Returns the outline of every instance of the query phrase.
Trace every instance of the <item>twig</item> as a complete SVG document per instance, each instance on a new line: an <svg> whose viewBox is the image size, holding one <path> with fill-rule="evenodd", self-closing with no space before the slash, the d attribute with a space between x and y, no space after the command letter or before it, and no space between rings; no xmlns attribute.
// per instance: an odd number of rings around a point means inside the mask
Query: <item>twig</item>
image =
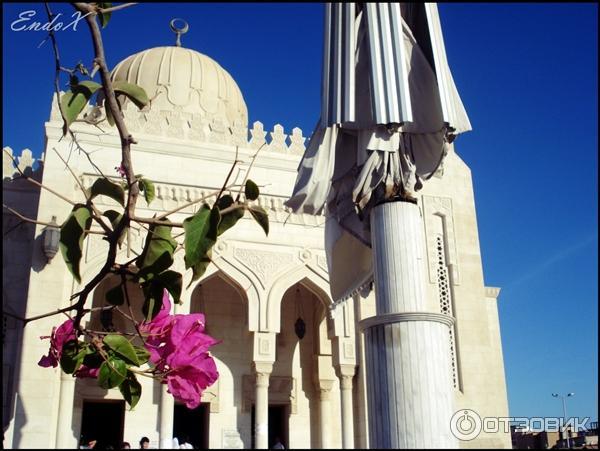
<svg viewBox="0 0 600 451"><path fill-rule="evenodd" d="M20 175L20 177L41 188L45 189L73 206L77 204L75 202L67 198L61 194L53 190L34 179L24 174L24 172L18 167L18 163L15 158L15 157L10 154L6 149L3 149L4 152L11 157L16 168Z"/></svg>
<svg viewBox="0 0 600 451"><path fill-rule="evenodd" d="M95 206L91 201L90 203L90 197L87 192L83 185L71 168L68 164L63 158L54 146L53 149L58 156L65 165L74 178L78 184L85 197L88 202L88 204L92 209L95 214L93 218L104 230L107 233L111 233L112 229L108 227L105 222L101 219L102 215Z"/></svg>
<svg viewBox="0 0 600 451"><path fill-rule="evenodd" d="M32 321L68 312L76 309L75 305L67 307L54 311L32 317L26 318L13 314L5 310L3 311L3 315L5 315L21 321L26 325L28 323ZM101 307L96 307L88 309L83 309L83 315L93 311L104 310L114 308L114 306L105 306Z"/></svg>
<svg viewBox="0 0 600 451"><path fill-rule="evenodd" d="M137 333L143 344L145 341L139 328L139 326L136 320L132 309L129 295L127 287L127 282L126 278L124 274L122 274L121 277L121 283L123 287L125 294L126 301L128 306L129 312L131 316L132 321Z"/></svg>
<svg viewBox="0 0 600 451"><path fill-rule="evenodd" d="M253 156L250 165L249 165L243 182L240 187L240 189L236 198L236 201L239 201L241 195L242 189L244 189L246 183L250 173L250 171L260 150L266 145L266 141L258 148L256 152Z"/></svg>
<svg viewBox="0 0 600 451"><path fill-rule="evenodd" d="M218 202L222 194L225 189L230 178L235 168L237 163L239 162L238 157L239 148L236 144L236 152L234 161L229 172L221 189L215 201L216 202Z"/></svg>
<svg viewBox="0 0 600 451"><path fill-rule="evenodd" d="M108 8L98 8L98 11L102 13L106 13L115 11L123 9L132 6L139 4L136 2L132 3L126 3L112 7Z"/></svg>

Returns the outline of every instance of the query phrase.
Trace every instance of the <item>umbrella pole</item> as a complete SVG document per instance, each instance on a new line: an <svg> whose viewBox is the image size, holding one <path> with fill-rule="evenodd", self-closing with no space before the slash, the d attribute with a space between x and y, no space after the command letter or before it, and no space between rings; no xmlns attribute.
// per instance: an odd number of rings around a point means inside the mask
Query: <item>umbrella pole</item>
<svg viewBox="0 0 600 451"><path fill-rule="evenodd" d="M422 219L418 205L409 201L394 201L378 205L371 211L371 227L375 277L376 316L361 321L360 327L364 330L365 344L370 448L458 448L457 440L450 432L450 421L454 411L453 403L454 393L451 377L449 346L449 332L453 319L436 311L436 305L427 302L425 271L425 245Z"/></svg>

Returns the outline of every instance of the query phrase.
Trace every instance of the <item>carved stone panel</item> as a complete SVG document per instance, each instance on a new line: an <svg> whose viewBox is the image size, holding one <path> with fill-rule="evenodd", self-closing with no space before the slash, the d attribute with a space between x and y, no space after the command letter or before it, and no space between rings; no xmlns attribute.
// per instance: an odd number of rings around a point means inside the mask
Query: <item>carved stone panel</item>
<svg viewBox="0 0 600 451"><path fill-rule="evenodd" d="M423 196L423 211L428 260L429 278L431 283L437 283L437 269L438 265L437 238L441 233L444 238L444 242L448 267L452 274L451 278L453 285L460 285L460 279L457 246L455 235L452 199L448 197ZM438 230L440 221L441 217L442 230Z"/></svg>
<svg viewBox="0 0 600 451"><path fill-rule="evenodd" d="M254 274L264 288L268 287L271 281L291 267L294 263L294 257L292 254L267 251L263 251L255 249L241 248L236 248L234 252L234 257Z"/></svg>

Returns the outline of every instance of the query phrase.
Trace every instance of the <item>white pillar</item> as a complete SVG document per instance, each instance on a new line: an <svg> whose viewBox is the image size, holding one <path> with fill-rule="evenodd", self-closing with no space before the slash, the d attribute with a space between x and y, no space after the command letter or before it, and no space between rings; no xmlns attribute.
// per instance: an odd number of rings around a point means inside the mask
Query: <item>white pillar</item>
<svg viewBox="0 0 600 451"><path fill-rule="evenodd" d="M448 335L453 319L433 311L427 306L423 225L418 205L408 202L393 202L382 204L374 208L371 214L371 227L375 277L376 316L361 321L360 326L364 330L368 394L370 446L374 448L458 448L457 440L450 432L450 420L454 413Z"/></svg>
<svg viewBox="0 0 600 451"><path fill-rule="evenodd" d="M63 449L76 448L78 445L78 438L74 435L72 427L75 386L75 379L72 375L64 373L61 369L60 383L58 415L56 441L56 448Z"/></svg>
<svg viewBox="0 0 600 451"><path fill-rule="evenodd" d="M162 449L171 449L173 445L173 436L174 410L175 402L173 396L167 392L168 386L165 384L161 384L160 409L159 413L160 419L160 427L159 431L160 447Z"/></svg>
<svg viewBox="0 0 600 451"><path fill-rule="evenodd" d="M332 449L331 431L331 390L333 386L333 380L319 380L319 407L320 429L320 449Z"/></svg>
<svg viewBox="0 0 600 451"><path fill-rule="evenodd" d="M256 376L255 411L255 449L268 449L269 445L268 440L268 395L269 379L272 368L272 363L258 362L254 362Z"/></svg>
<svg viewBox="0 0 600 451"><path fill-rule="evenodd" d="M346 374L342 374L340 378L341 398L342 424L342 443L343 449L353 449L354 447L353 407L353 399L352 394L353 382L353 375Z"/></svg>

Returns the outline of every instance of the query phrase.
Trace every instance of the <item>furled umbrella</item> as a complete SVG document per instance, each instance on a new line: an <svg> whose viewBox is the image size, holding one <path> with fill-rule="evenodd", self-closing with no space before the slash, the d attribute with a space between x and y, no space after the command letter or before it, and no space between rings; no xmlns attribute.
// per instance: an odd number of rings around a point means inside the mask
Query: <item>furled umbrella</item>
<svg viewBox="0 0 600 451"><path fill-rule="evenodd" d="M400 287L385 286L395 275L390 267L398 267L400 261L407 262L404 267L418 264L417 257L399 249L407 241L422 245L423 237L418 234L419 220L415 194L440 167L451 143L458 134L470 130L471 126L448 66L437 7L435 3L326 3L321 102L321 116L312 135L301 163L293 194L286 204L294 211L312 214L326 213L325 239L333 303L339 303L360 291L364 294L370 289L375 275L377 316L382 317L391 313L406 313L405 300L395 298ZM411 447L410 431L400 431L401 427L390 427L385 438L371 424L372 445L380 447ZM421 287L423 281L418 272L412 275L404 274L405 282ZM445 436L430 443L434 446L454 446L452 439ZM387 371L386 362L379 360L379 371ZM389 248L378 254L375 243ZM382 321L371 323L373 334ZM438 318L428 316L429 320L440 322ZM369 423L382 422L371 417ZM426 301L419 299L417 307Z"/></svg>

